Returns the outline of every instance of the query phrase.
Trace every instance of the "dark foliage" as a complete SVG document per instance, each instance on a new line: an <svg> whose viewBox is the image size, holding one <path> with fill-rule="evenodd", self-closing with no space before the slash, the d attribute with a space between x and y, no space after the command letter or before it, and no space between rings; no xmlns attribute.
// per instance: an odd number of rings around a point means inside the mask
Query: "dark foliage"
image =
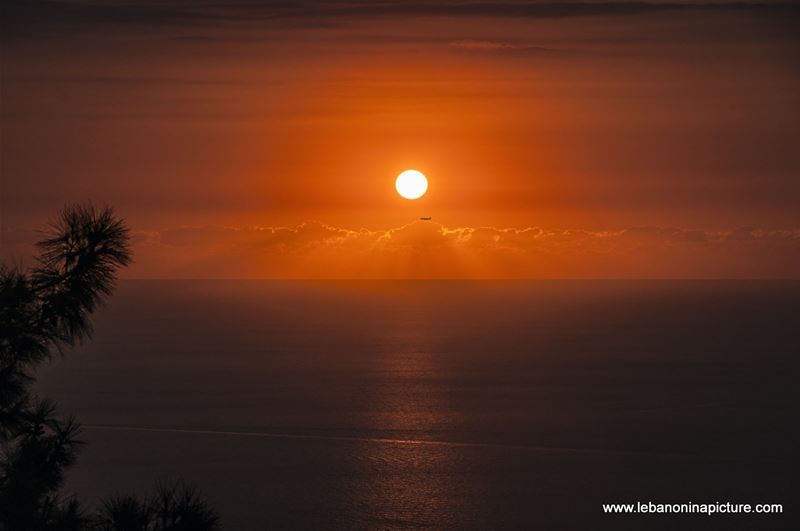
<svg viewBox="0 0 800 531"><path fill-rule="evenodd" d="M213 509L202 499L197 494L193 487L179 482L159 484L151 497L141 500L133 496L119 496L106 499L98 514L96 523L98 531L210 531L219 529L219 518Z"/></svg>
<svg viewBox="0 0 800 531"><path fill-rule="evenodd" d="M66 470L75 463L82 443L79 439L80 427L74 418L59 418L53 402L36 396L32 389L36 369L56 352L61 353L91 336L91 316L115 287L118 270L131 262L129 230L110 208L97 209L89 204L69 206L62 211L45 238L38 243L40 254L37 267L28 273L0 265L0 451L0 531L136 530L151 531L215 530L220 528L217 515L191 488L180 483L159 486L152 497L142 501L132 498L111 498L105 501L96 515L87 515L77 500L60 496Z"/></svg>

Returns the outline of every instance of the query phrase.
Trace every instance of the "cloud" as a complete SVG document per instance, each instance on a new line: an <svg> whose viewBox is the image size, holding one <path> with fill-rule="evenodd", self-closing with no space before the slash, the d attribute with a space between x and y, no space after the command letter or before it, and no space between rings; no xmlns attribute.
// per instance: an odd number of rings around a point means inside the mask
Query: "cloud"
<svg viewBox="0 0 800 531"><path fill-rule="evenodd" d="M610 277L661 278L797 277L800 264L800 229L770 230L752 228L720 231L656 227L635 227L612 231L598 231L574 229L471 227L448 227L439 223L418 221L386 230L351 229L311 221L292 227L202 227L170 229L151 234L137 245L139 266L134 276L267 278L606 278Z"/></svg>
<svg viewBox="0 0 800 531"><path fill-rule="evenodd" d="M125 273L130 277L141 278L797 278L800 267L800 229L772 230L753 228L710 230L658 227L635 227L611 231L530 227L523 228L473 227L448 227L439 223L418 221L386 230L350 229L309 220L294 227L187 227L133 232L135 264ZM6 228L1 235L3 260L30 265L38 231Z"/></svg>
<svg viewBox="0 0 800 531"><path fill-rule="evenodd" d="M231 24L235 23L272 22L284 24L288 22L312 25L326 25L338 20L384 17L419 17L432 16L465 17L563 18L609 16L619 17L671 11L746 10L761 10L786 15L797 15L797 8L787 1L764 2L618 1L597 2L517 1L492 2L486 1L463 2L454 0L437 2L382 0L355 3L330 0L315 0L303 2L287 2L280 0L253 0L233 3L220 1L190 2L171 0L147 2L97 2L82 0L49 1L45 0L6 0L3 33L4 37L30 35L32 28L59 28L81 26L98 28L105 25L138 27L206 25L210 23Z"/></svg>
<svg viewBox="0 0 800 531"><path fill-rule="evenodd" d="M544 53L556 51L554 49L546 47L527 44L502 41L463 39L448 42L448 46L456 49L477 52L495 53L500 52L539 52Z"/></svg>

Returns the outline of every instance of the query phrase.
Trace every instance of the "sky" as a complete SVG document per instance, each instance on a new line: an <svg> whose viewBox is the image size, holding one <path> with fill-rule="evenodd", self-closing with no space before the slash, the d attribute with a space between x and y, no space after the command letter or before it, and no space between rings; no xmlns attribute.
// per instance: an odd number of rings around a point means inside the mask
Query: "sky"
<svg viewBox="0 0 800 531"><path fill-rule="evenodd" d="M3 259L30 265L31 243L64 203L85 201L113 205L133 229L136 261L125 276L149 278L798 278L800 257L800 9L789 2L482 2L200 1L80 1L22 2L4 2L0 96L0 249ZM394 191L395 175L412 167L427 174L430 186L424 198L408 202Z"/></svg>

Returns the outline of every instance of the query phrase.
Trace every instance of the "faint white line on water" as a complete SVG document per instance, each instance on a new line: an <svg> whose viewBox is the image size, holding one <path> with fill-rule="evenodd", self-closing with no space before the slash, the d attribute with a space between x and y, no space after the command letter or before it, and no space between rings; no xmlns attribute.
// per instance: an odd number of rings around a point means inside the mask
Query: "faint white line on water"
<svg viewBox="0 0 800 531"><path fill-rule="evenodd" d="M235 431L185 428L164 428L114 425L80 425L84 429L151 432L252 437L279 439L313 440L330 441L359 442L369 443L418 446L470 447L483 448L512 449L560 453L579 453L626 456L634 455L668 457L687 457L707 459L717 456L687 453L611 450L590 448L568 447L552 447L521 444L515 444L484 442L473 442L373 437L322 435L287 433Z"/></svg>

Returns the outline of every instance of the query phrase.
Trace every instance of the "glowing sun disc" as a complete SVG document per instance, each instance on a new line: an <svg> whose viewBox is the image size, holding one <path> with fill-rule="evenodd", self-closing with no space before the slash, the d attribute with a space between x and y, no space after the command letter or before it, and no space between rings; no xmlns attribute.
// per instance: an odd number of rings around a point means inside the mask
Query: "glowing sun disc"
<svg viewBox="0 0 800 531"><path fill-rule="evenodd" d="M399 174L396 180L395 184L398 194L404 198L412 200L422 197L426 192L428 187L428 183L424 174L416 170L407 170Z"/></svg>

